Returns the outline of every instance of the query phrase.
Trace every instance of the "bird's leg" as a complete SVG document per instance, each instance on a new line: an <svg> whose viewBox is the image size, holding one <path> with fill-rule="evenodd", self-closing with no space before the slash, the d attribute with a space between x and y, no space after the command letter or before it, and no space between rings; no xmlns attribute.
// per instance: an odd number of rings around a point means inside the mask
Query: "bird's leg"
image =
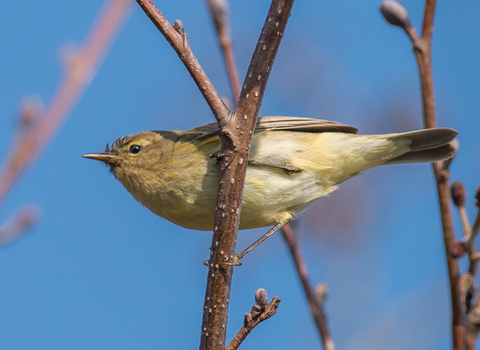
<svg viewBox="0 0 480 350"><path fill-rule="evenodd" d="M285 225L290 222L293 218L291 214L287 212L284 212L279 215L279 222L273 227L265 234L259 239L252 244L247 248L240 253L234 255L233 261L232 265L237 266L242 265L241 259L248 253L280 229Z"/></svg>
<svg viewBox="0 0 480 350"><path fill-rule="evenodd" d="M264 166L276 168L284 170L290 174L295 173L301 172L303 169L299 167L290 166L284 165L271 164L267 163L258 162L253 159L248 159L248 163L249 165L258 166Z"/></svg>

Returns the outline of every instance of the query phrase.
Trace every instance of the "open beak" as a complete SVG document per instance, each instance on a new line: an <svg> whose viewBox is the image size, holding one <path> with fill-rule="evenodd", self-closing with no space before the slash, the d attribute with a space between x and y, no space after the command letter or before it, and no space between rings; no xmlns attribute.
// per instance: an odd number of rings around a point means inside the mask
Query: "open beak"
<svg viewBox="0 0 480 350"><path fill-rule="evenodd" d="M82 157L96 160L101 161L107 164L117 164L120 160L122 158L109 152L103 152L103 153L84 154Z"/></svg>

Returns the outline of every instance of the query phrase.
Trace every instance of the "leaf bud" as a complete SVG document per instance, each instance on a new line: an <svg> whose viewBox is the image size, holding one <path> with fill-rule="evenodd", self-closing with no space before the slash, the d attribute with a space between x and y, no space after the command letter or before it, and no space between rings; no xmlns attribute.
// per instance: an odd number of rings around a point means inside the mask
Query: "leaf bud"
<svg viewBox="0 0 480 350"><path fill-rule="evenodd" d="M268 302L268 296L266 291L262 288L261 288L257 290L255 294L255 301L256 305L258 305L263 309L266 305Z"/></svg>
<svg viewBox="0 0 480 350"><path fill-rule="evenodd" d="M448 245L448 252L449 256L456 259L462 257L466 252L467 248L464 242L458 241L459 240L452 242Z"/></svg>
<svg viewBox="0 0 480 350"><path fill-rule="evenodd" d="M466 199L466 193L465 188L462 182L460 181L456 181L452 183L450 190L452 199L455 205L455 206L460 207L465 205Z"/></svg>
<svg viewBox="0 0 480 350"><path fill-rule="evenodd" d="M383 16L387 22L395 26L397 26L405 30L411 27L409 16L407 11L403 5L396 1L387 0L382 2L380 6L380 10Z"/></svg>

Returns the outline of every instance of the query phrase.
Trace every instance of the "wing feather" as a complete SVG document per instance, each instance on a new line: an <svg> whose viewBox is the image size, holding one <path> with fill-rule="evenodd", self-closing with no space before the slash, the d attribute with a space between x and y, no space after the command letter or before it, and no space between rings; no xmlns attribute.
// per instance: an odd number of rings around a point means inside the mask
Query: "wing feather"
<svg viewBox="0 0 480 350"><path fill-rule="evenodd" d="M256 125L255 131L280 130L290 130L300 132L311 132L315 133L328 132L339 132L356 134L359 130L352 126L344 125L336 122L311 118L291 117L268 116L259 118ZM189 141L194 140L201 141L205 141L210 138L218 136L218 127L217 123L211 123L183 132L181 136L181 141Z"/></svg>

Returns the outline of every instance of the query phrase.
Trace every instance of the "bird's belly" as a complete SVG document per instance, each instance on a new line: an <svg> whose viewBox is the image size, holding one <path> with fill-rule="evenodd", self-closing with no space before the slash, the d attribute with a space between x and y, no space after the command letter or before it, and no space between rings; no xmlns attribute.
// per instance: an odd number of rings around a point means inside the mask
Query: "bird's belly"
<svg viewBox="0 0 480 350"><path fill-rule="evenodd" d="M240 221L240 229L247 229L275 225L278 221L279 215L283 212L288 212L295 216L310 202L334 190L335 186L319 181L318 174L306 171L290 174L283 170L266 167L259 167L253 166L248 168L244 190ZM210 180L203 179L204 194L195 192L189 193L185 192L178 196L173 194L163 206L145 204L154 213L180 226L191 229L208 231L214 229L214 220L218 182L218 175L213 175ZM225 210L224 215L236 215ZM213 187L215 191L211 192Z"/></svg>

